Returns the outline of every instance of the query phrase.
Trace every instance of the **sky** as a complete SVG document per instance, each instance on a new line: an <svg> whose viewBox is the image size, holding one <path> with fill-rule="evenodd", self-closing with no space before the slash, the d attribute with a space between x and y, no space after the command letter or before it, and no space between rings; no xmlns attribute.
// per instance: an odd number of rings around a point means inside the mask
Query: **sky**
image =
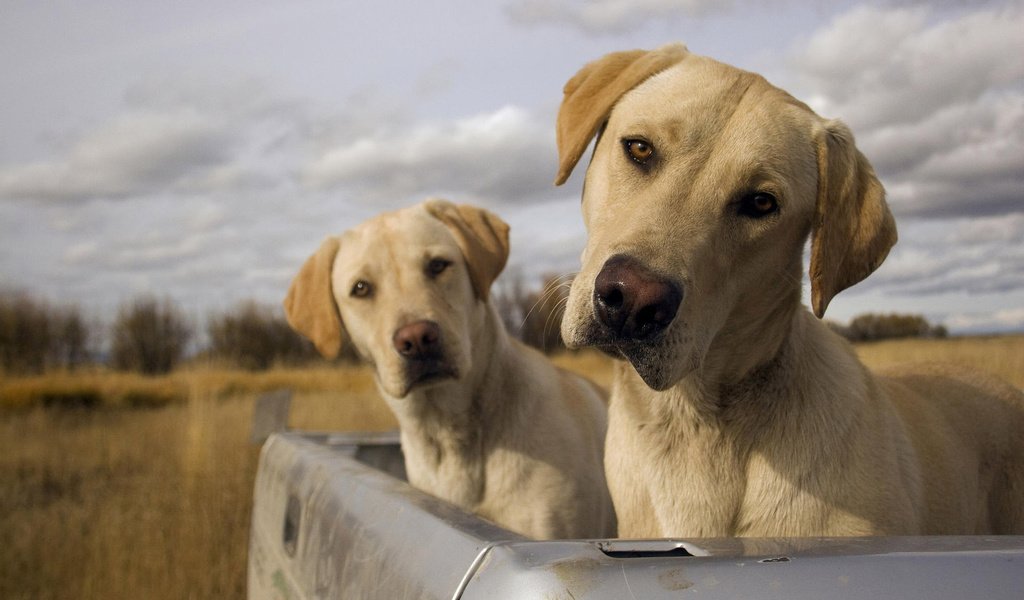
<svg viewBox="0 0 1024 600"><path fill-rule="evenodd" d="M249 299L279 306L292 276L323 239L378 213L437 196L490 208L511 224L512 250L506 275L539 286L542 275L576 272L585 238L579 207L582 168L561 188L552 184L557 166L553 127L564 84L582 65L609 52L682 41L694 52L759 73L828 117L845 121L884 182L901 239L876 274L832 300L826 318L842 322L865 312L919 313L957 333L1024 331L1024 1L978 2L735 0L477 0L362 2L293 0L286 2L89 0L6 0L0 17L0 291L24 290L57 304L75 304L100 319L111 319L120 305L142 294L173 299L197 323Z"/></svg>

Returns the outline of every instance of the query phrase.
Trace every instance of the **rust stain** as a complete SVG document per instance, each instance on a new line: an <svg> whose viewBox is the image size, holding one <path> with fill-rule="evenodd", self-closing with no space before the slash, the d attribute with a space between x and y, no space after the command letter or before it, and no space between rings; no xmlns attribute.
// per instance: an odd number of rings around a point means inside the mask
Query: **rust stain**
<svg viewBox="0 0 1024 600"><path fill-rule="evenodd" d="M683 590L691 587L695 584L685 577L683 568L679 567L668 570L658 575L658 583L665 589L671 591Z"/></svg>

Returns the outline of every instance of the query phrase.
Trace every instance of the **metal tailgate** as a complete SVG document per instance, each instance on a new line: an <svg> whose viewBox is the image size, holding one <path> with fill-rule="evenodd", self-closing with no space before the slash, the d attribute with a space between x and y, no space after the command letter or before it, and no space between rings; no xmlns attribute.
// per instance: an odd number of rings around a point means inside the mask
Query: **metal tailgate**
<svg viewBox="0 0 1024 600"><path fill-rule="evenodd" d="M272 435L262 450L255 488L248 575L250 599L364 598L401 599L553 599L786 598L897 598L906 599L977 598L1018 600L1024 596L1024 536L800 539L605 540L531 541L412 488L406 483L397 434L311 434L287 433Z"/></svg>

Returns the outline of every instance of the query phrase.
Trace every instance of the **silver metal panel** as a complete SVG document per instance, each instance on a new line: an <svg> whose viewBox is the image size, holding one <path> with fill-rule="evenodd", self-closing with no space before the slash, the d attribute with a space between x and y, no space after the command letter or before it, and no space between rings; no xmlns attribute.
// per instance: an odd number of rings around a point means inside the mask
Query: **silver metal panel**
<svg viewBox="0 0 1024 600"><path fill-rule="evenodd" d="M602 542L561 542L504 544L492 547L467 586L462 599L647 599L652 600L685 598L718 599L923 599L1019 599L1024 597L1024 538L905 538L766 540L706 540L685 542L686 546L704 556L682 556L641 551L630 557L609 557ZM617 543L621 551L644 543L625 541ZM659 540L665 547L685 544L679 541Z"/></svg>
<svg viewBox="0 0 1024 600"><path fill-rule="evenodd" d="M507 599L548 599L787 598L1024 599L1024 536L798 539L607 540L538 542L525 539L408 486L396 434L285 434L274 434L263 448L255 489L249 564L249 598L350 598L498 600Z"/></svg>
<svg viewBox="0 0 1024 600"><path fill-rule="evenodd" d="M502 541L521 541L525 539L468 514L356 459L359 454L381 460L386 452L373 452L373 447L383 444L399 457L397 438L375 439L368 450L352 444L353 439L326 435L309 437L290 433L272 435L262 450L255 488L248 577L249 598L322 598L453 599L480 555L490 544Z"/></svg>

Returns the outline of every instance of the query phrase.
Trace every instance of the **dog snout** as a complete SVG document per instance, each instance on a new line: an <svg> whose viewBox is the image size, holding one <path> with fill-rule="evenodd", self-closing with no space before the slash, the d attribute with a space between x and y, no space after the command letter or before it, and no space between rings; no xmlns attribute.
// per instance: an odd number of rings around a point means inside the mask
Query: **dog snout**
<svg viewBox="0 0 1024 600"><path fill-rule="evenodd" d="M682 291L678 285L658 275L631 257L616 254L606 262L595 280L594 303L596 314L600 323L619 339L639 341L649 339L666 329L674 319L683 296Z"/></svg>
<svg viewBox="0 0 1024 600"><path fill-rule="evenodd" d="M439 325L432 321L420 320L401 327L393 335L393 345L398 354L405 358L412 360L423 360L441 358L441 333Z"/></svg>

